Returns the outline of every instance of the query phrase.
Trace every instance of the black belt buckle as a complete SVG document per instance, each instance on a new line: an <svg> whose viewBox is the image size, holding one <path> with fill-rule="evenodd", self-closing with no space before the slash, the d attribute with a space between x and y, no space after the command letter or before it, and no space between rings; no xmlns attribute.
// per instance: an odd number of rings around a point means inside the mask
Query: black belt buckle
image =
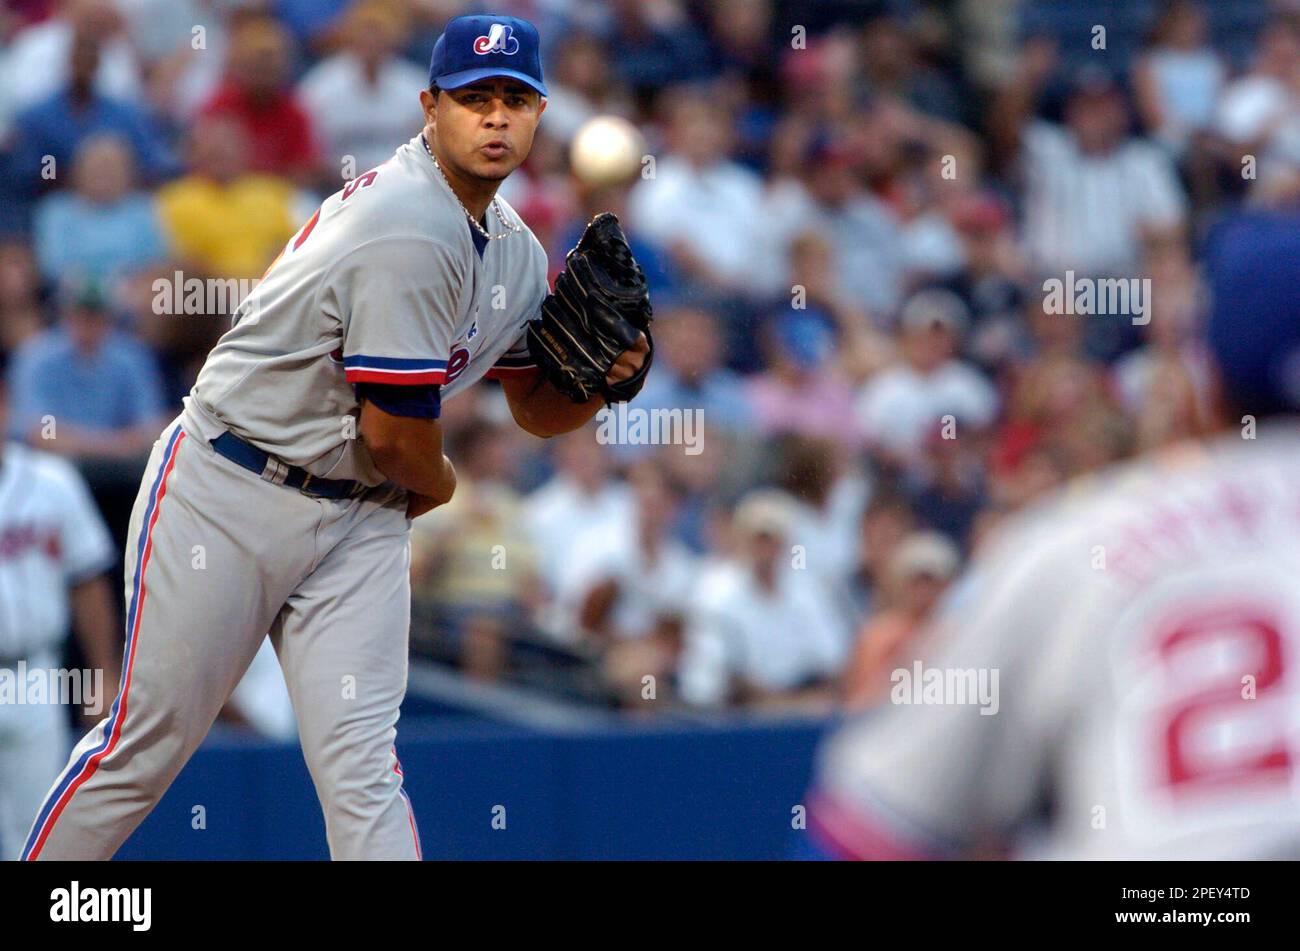
<svg viewBox="0 0 1300 951"><path fill-rule="evenodd" d="M317 498L332 498L337 497L337 493L332 491L335 480L329 480L314 476L306 470L302 470L302 481L295 487L303 494ZM314 483L321 483L321 491L314 491L309 487Z"/></svg>
<svg viewBox="0 0 1300 951"><path fill-rule="evenodd" d="M354 481L327 479L315 476L302 469L303 475L301 483L296 486L299 491L311 497L331 499L341 499L349 497L355 492L357 485ZM313 483L320 486L319 490L313 491L310 487Z"/></svg>

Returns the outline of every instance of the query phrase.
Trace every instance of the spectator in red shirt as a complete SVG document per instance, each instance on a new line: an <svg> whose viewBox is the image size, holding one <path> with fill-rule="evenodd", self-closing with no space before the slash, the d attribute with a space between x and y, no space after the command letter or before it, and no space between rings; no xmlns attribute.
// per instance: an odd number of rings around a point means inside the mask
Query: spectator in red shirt
<svg viewBox="0 0 1300 951"><path fill-rule="evenodd" d="M231 30L225 79L202 109L203 116L231 117L245 127L252 146L249 163L251 170L288 177L305 186L313 184L320 171L320 159L309 115L294 98L290 81L291 38L276 21L268 17L256 16L236 21Z"/></svg>

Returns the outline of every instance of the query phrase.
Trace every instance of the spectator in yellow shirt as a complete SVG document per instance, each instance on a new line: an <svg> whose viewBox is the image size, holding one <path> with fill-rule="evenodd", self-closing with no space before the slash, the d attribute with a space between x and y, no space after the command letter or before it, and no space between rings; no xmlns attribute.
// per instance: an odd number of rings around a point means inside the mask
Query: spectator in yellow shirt
<svg viewBox="0 0 1300 951"><path fill-rule="evenodd" d="M192 172L160 189L157 198L161 218L172 252L186 272L225 278L259 278L311 210L293 184L286 179L247 171L246 159L250 148L243 126L225 117L201 119L191 135L189 163Z"/></svg>

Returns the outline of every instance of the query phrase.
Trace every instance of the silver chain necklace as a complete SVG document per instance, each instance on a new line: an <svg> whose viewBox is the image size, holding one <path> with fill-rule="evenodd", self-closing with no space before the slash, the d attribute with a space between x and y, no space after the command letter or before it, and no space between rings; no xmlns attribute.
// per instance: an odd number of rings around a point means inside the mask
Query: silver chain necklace
<svg viewBox="0 0 1300 951"><path fill-rule="evenodd" d="M473 227L485 238L489 240L498 240L522 231L522 225L512 225L508 220L501 209L496 198L492 199L490 204L502 226L508 230L499 234L490 234L466 207L456 194L429 145L425 136L421 133L421 141L426 152Z"/></svg>

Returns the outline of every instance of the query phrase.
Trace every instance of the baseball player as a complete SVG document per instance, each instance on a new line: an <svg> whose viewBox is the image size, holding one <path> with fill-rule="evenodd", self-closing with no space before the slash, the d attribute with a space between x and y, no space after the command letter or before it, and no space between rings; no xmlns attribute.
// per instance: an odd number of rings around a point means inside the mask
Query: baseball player
<svg viewBox="0 0 1300 951"><path fill-rule="evenodd" d="M112 592L105 574L116 560L111 538L79 473L64 459L17 443L0 443L0 675L9 685L0 694L0 859L17 859L32 817L53 778L57 776L73 740L60 697L28 695L32 675L59 669L62 644L71 618L89 668L103 672L103 681L78 679L81 696L71 698L90 714L106 714L117 669L118 643L113 623ZM0 431L4 430L6 403L5 388L0 384Z"/></svg>
<svg viewBox="0 0 1300 951"><path fill-rule="evenodd" d="M127 623L121 688L108 718L81 741L35 817L24 850L24 858L109 858L147 814L191 755L269 631L295 708L303 751L323 809L333 859L419 859L420 841L393 744L406 681L409 615L409 532L412 519L451 498L456 472L442 451L440 404L485 376L499 377L517 424L540 437L574 430L608 401L634 397L650 365L649 304L643 278L612 215L595 218L548 295L545 251L496 188L527 156L546 103L536 28L520 18L487 15L453 18L433 48L429 88L418 93L426 126L388 161L356 178L325 201L286 245L211 353L181 413L156 442L134 506L126 567Z"/></svg>
<svg viewBox="0 0 1300 951"><path fill-rule="evenodd" d="M1224 433L1215 440L1144 458L1109 473L1087 491L1079 485L1016 516L981 553L929 630L930 645L895 678L891 703L843 729L824 747L809 813L809 840L823 856L874 858L944 857L998 854L1070 858L1225 859L1300 858L1300 441L1300 215L1257 213L1226 228L1213 245L1206 267L1214 299L1208 330L1230 411Z"/></svg>

